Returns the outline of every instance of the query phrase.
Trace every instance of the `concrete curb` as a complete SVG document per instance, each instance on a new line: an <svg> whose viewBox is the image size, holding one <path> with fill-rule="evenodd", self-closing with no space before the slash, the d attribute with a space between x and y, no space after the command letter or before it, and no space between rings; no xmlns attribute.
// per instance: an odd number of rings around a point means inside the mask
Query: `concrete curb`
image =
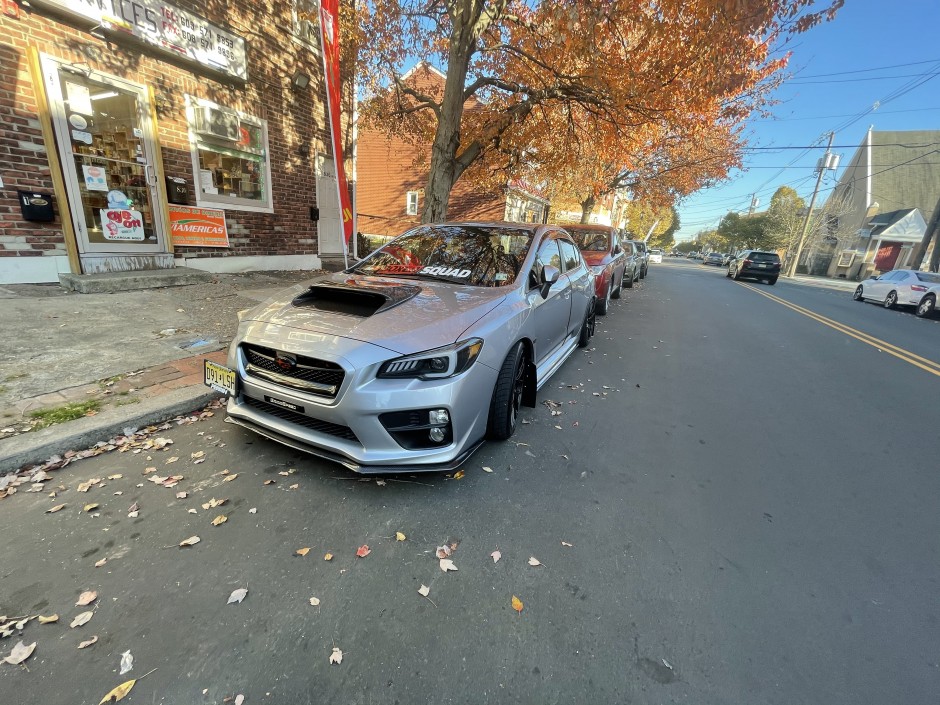
<svg viewBox="0 0 940 705"><path fill-rule="evenodd" d="M97 415L76 420L0 441L0 474L17 470L24 466L42 463L52 456L71 450L80 450L122 434L125 427L139 428L165 421L201 408L219 395L208 387L195 385L174 390L150 399L144 399L138 404L108 409Z"/></svg>

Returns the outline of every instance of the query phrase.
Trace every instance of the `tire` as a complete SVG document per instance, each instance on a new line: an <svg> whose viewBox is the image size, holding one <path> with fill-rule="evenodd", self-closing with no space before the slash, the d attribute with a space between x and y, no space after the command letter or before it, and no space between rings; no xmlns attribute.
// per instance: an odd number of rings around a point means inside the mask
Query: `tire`
<svg viewBox="0 0 940 705"><path fill-rule="evenodd" d="M732 274L731 275L731 270L730 266L729 266L726 273L726 278L731 278Z"/></svg>
<svg viewBox="0 0 940 705"><path fill-rule="evenodd" d="M934 294L929 294L923 298L915 309L915 315L922 318L929 317L932 315L936 307L936 298Z"/></svg>
<svg viewBox="0 0 940 705"><path fill-rule="evenodd" d="M641 279L645 279L647 277L648 273L648 267L644 267L641 272L641 276L640 277Z"/></svg>
<svg viewBox="0 0 940 705"><path fill-rule="evenodd" d="M732 278L736 281L740 281L741 277L741 275L740 270L736 268L732 276Z"/></svg>
<svg viewBox="0 0 940 705"><path fill-rule="evenodd" d="M488 437L495 440L505 440L511 437L516 429L518 412L521 404L525 381L525 369L526 355L523 343L519 342L509 352L500 370L494 389L488 421L487 430Z"/></svg>
<svg viewBox="0 0 940 705"><path fill-rule="evenodd" d="M623 280L625 275L625 271L621 276L620 280L616 289L612 292L611 298L615 299L619 299L621 296L623 285Z"/></svg>
<svg viewBox="0 0 940 705"><path fill-rule="evenodd" d="M592 299L585 314L581 329L580 335L578 341L578 347L583 348L587 346L591 338L594 334L596 321L596 308L595 300Z"/></svg>
<svg viewBox="0 0 940 705"><path fill-rule="evenodd" d="M890 291L886 297L883 303L884 308L889 309L894 309L897 303L897 295L896 291Z"/></svg>
<svg viewBox="0 0 940 705"><path fill-rule="evenodd" d="M597 313L600 315L607 315L610 305L611 293L611 286L612 282L609 282L606 291L605 296L600 302L597 306Z"/></svg>
<svg viewBox="0 0 940 705"><path fill-rule="evenodd" d="M775 285L778 279L777 277L774 277L767 280L767 284L771 286Z"/></svg>
<svg viewBox="0 0 940 705"><path fill-rule="evenodd" d="M852 297L854 301L864 302L863 287L861 284L855 290Z"/></svg>
<svg viewBox="0 0 940 705"><path fill-rule="evenodd" d="M634 286L634 274L632 271L627 282L626 287L629 288L633 288Z"/></svg>

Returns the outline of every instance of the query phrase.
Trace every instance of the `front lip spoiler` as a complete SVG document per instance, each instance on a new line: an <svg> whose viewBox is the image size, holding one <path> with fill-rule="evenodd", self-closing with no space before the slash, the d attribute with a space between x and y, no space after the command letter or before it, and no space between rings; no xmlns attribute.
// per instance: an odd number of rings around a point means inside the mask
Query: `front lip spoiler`
<svg viewBox="0 0 940 705"><path fill-rule="evenodd" d="M455 470L462 466L477 449L484 443L484 438L478 441L450 462L434 464L395 465L360 464L342 455L307 444L256 424L250 421L232 416L228 416L234 423L279 443L295 449L342 465L353 472L364 475L376 475L402 473L417 473L446 472Z"/></svg>

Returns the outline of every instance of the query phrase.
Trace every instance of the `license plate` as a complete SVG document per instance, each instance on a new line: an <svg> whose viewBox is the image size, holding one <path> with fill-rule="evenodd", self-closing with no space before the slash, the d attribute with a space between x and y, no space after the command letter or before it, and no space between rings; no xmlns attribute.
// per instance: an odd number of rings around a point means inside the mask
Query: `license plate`
<svg viewBox="0 0 940 705"><path fill-rule="evenodd" d="M235 395L236 391L236 375L235 371L205 359L204 364L205 377L204 382L206 385L218 391L226 394Z"/></svg>
<svg viewBox="0 0 940 705"><path fill-rule="evenodd" d="M758 264L758 267L761 268L766 268L767 265L765 264Z"/></svg>

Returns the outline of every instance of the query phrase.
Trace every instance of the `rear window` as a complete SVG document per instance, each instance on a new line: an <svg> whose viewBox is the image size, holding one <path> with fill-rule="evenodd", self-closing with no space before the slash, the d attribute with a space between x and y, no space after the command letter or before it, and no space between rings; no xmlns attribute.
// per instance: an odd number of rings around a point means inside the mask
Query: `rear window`
<svg viewBox="0 0 940 705"><path fill-rule="evenodd" d="M610 234L604 231L589 229L580 229L569 227L564 228L571 236L578 248L585 251L607 252L610 247Z"/></svg>
<svg viewBox="0 0 940 705"><path fill-rule="evenodd" d="M916 272L916 275L919 280L922 281L935 284L940 284L940 274L932 273Z"/></svg>
<svg viewBox="0 0 940 705"><path fill-rule="evenodd" d="M650 250L651 255L652 254L659 255L663 254L663 251L659 249L654 249Z"/></svg>
<svg viewBox="0 0 940 705"><path fill-rule="evenodd" d="M756 252L752 252L748 255L748 259L753 261L764 262L779 262L779 257L776 253Z"/></svg>

